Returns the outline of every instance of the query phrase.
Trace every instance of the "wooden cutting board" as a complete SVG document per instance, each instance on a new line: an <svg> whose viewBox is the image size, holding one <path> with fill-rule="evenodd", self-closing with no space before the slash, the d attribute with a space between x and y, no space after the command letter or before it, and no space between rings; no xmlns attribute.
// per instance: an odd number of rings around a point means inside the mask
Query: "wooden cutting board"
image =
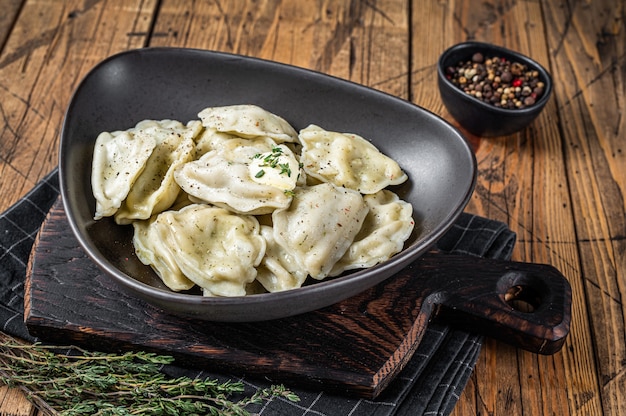
<svg viewBox="0 0 626 416"><path fill-rule="evenodd" d="M175 356L178 364L249 375L268 377L278 382L373 398L383 390L408 362L419 344L429 321L434 318L497 338L534 352L550 354L560 349L569 331L571 290L567 280L552 266L489 260L474 257L429 253L397 275L358 295L324 309L285 319L251 323L215 323L174 316L123 292L120 287L100 271L80 247L69 227L60 199L53 207L44 223L32 252L26 280L25 305L25 321L31 334L49 342L74 345L104 351L139 349ZM515 306L520 303L533 307L532 313Z"/></svg>

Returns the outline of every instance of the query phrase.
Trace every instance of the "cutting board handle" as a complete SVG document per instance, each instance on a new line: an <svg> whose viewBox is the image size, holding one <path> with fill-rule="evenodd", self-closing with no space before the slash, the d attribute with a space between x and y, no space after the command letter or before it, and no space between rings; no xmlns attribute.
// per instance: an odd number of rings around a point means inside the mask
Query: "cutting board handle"
<svg viewBox="0 0 626 416"><path fill-rule="evenodd" d="M564 275L551 265L504 261L464 256L427 256L426 264L434 259L437 263L428 266L437 267L436 274L440 277L432 286L438 288L424 301L433 303L436 318L469 331L481 333L535 353L552 354L560 350L569 332L571 317L571 287Z"/></svg>

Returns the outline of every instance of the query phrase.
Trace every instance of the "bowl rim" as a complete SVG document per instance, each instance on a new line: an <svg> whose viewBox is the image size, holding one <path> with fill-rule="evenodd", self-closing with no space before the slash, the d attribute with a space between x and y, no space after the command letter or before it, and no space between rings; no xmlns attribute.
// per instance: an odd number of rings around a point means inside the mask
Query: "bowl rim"
<svg viewBox="0 0 626 416"><path fill-rule="evenodd" d="M552 78L550 74L543 66L533 59L521 53L502 46L484 42L474 41L465 41L451 46L444 51L440 56L437 62L437 69L438 79L454 90L459 97L463 97L464 101L478 106L482 109L495 113L508 116L517 115L523 115L540 111L549 100L552 92L553 84ZM520 109L510 109L498 107L484 102L464 92L455 85L446 77L444 64L450 56L460 50L467 50L469 55L475 51L488 51L497 53L514 57L515 59L532 67L538 71L545 84L545 89L544 93L534 105Z"/></svg>

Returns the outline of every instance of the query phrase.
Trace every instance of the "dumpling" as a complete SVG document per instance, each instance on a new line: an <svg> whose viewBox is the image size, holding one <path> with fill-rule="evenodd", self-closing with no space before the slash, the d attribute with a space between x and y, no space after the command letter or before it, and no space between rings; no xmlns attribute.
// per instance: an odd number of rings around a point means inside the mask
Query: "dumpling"
<svg viewBox="0 0 626 416"><path fill-rule="evenodd" d="M345 254L334 266L330 274L332 276L336 276L347 270L370 267L387 260L402 250L404 243L412 233L414 226L412 205L400 199L398 195L388 190L383 190L371 195L365 195L364 199L369 209L361 230Z"/></svg>
<svg viewBox="0 0 626 416"><path fill-rule="evenodd" d="M208 128L212 128L220 132L230 133L245 138L263 137L262 136L270 137L278 143L298 141L298 134L288 122L283 118L255 105L234 105L230 106L212 107L203 109L198 115L202 121L203 125Z"/></svg>
<svg viewBox="0 0 626 416"><path fill-rule="evenodd" d="M175 255L167 242L167 235L159 235L166 230L162 227L157 227L152 225L154 218L149 221L134 221L133 226L134 230L133 243L137 257L143 264L151 266L156 273L167 287L174 291L179 291L191 289L196 284L185 276L176 262Z"/></svg>
<svg viewBox="0 0 626 416"><path fill-rule="evenodd" d="M92 189L96 202L95 220L114 215L122 206L123 201L132 193L136 180L142 182L131 198L131 206L124 209L128 212L121 217L146 219L151 216L144 213L137 215L132 214L132 205L138 201L147 199L145 188L156 194L153 198L164 201L158 205L168 205L170 192L164 189L158 194L157 189L166 176L164 165L159 160L164 158L173 159L167 153L172 151L173 143L173 136L178 137L178 143L184 139L188 144L201 130L202 126L198 120L192 121L186 126L176 120L143 120L134 127L125 131L105 132L101 133L96 140L92 165ZM154 201L141 208L142 211L152 211ZM140 179L150 159L151 167L144 177ZM165 147L158 152L158 156L153 155L155 148L160 147L165 142ZM165 180L164 187L170 186ZM124 224L130 221L122 220Z"/></svg>
<svg viewBox="0 0 626 416"><path fill-rule="evenodd" d="M236 215L224 209L202 204L191 204L178 211L164 211L148 226L156 228L154 232L171 251L176 264L186 277L202 288L204 296L242 296L246 294L246 286L254 280L257 274L256 269L265 254L266 246L265 240L260 234L260 225L254 216Z"/></svg>
<svg viewBox="0 0 626 416"><path fill-rule="evenodd" d="M196 139L196 157L198 158L212 150L216 150L220 148L233 140L247 140L228 133L219 132L212 128L205 128L201 134Z"/></svg>
<svg viewBox="0 0 626 416"><path fill-rule="evenodd" d="M304 170L308 175L324 182L328 182L340 187L344 187L358 191L364 194L372 194L391 185L397 185L409 179L401 169L398 163L382 153L372 144L364 138L354 134L327 131L315 125L311 125L300 131L299 138L303 147L301 160Z"/></svg>
<svg viewBox="0 0 626 416"><path fill-rule="evenodd" d="M174 174L176 181L182 189L198 202L204 202L227 208L237 213L257 215L270 213L276 209L288 207L292 198L292 190L296 187L300 169L299 163L289 148L283 145L276 145L270 138L246 139L239 138L227 141L218 149L209 151L199 159L182 165Z"/></svg>
<svg viewBox="0 0 626 416"><path fill-rule="evenodd" d="M267 292L277 292L301 287L307 277L307 272L296 262L294 258L275 241L273 234L273 228L266 225L261 225L261 235L266 239L266 253L260 265L257 269L257 275L256 279L264 288Z"/></svg>
<svg viewBox="0 0 626 416"><path fill-rule="evenodd" d="M95 142L91 177L92 189L96 204L94 219L98 220L115 214L127 196L133 184L144 168L146 163L157 143L155 138L148 135L141 134L131 129L126 131L104 132L99 134Z"/></svg>
<svg viewBox="0 0 626 416"><path fill-rule="evenodd" d="M334 265L344 254L361 228L368 209L361 194L350 189L340 188L328 183L313 186L296 188L294 199L288 208L275 211L272 216L274 230L273 235L276 241L288 254L292 256L302 269L315 279L323 279L328 275Z"/></svg>
<svg viewBox="0 0 626 416"><path fill-rule="evenodd" d="M146 219L169 208L174 202L179 194L180 188L174 180L173 172L181 165L192 160L195 156L195 145L194 138L202 128L199 121L192 121L186 126L177 121L165 120L161 121L143 121L135 127L144 134L155 138L157 144L146 163L143 171L137 178L124 201L115 215L115 221L119 224L127 224L137 219Z"/></svg>
<svg viewBox="0 0 626 416"><path fill-rule="evenodd" d="M198 120L192 120L185 124L177 120L166 119L160 120L151 120L147 119L137 123L133 130L136 134L138 133L156 136L157 140L160 142L167 138L170 134L178 134L184 139L194 139L203 131L202 123Z"/></svg>

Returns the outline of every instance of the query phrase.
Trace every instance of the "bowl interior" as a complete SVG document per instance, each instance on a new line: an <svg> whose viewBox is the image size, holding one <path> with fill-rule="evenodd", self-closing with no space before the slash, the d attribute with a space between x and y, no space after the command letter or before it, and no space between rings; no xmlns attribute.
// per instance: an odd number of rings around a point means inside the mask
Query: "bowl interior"
<svg viewBox="0 0 626 416"><path fill-rule="evenodd" d="M469 200L476 180L476 163L473 153L459 132L436 115L405 101L359 85L318 73L272 62L228 54L189 49L149 48L122 53L105 60L89 73L76 91L66 113L60 145L60 173L62 197L71 228L88 255L111 277L132 293L175 313L223 321L247 321L279 318L323 307L365 290L405 267L426 251L451 225ZM169 291L149 268L135 258L131 240L132 227L116 225L111 219L93 221L95 202L91 189L90 176L94 142L99 132L126 129L145 119L175 119L184 122L197 118L197 113L205 107L232 104L256 104L285 118L298 130L314 123L326 129L359 134L369 139L384 153L395 159L407 173L411 180L394 190L413 205L417 227L403 251L387 262L373 268L291 291L234 298L211 298Z"/></svg>

